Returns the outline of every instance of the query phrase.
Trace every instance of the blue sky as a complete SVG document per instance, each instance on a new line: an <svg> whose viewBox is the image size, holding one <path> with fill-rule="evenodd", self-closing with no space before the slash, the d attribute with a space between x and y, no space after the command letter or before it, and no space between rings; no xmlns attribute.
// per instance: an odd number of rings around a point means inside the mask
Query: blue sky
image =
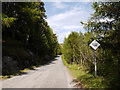
<svg viewBox="0 0 120 90"><path fill-rule="evenodd" d="M87 22L87 21L91 15L89 14L93 14L93 10L91 6L93 4L90 2L45 2L45 6L47 18L47 21L49 25L53 30L54 33L57 34L59 43L63 43L64 39L64 37L66 37L73 31L85 33L85 29L84 31L82 24L81 26L80 21Z"/></svg>

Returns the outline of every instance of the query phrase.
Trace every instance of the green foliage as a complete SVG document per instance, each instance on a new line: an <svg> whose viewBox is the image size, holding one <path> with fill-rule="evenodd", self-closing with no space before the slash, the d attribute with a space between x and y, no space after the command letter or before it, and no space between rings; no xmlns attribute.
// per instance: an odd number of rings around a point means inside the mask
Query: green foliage
<svg viewBox="0 0 120 90"><path fill-rule="evenodd" d="M78 53L77 49L79 46L79 42L78 44L79 40L79 34L77 32L73 32L68 36L69 37L65 39L64 42L63 53L65 56L68 61L69 59L68 63L73 63L71 62L79 63L76 61L79 57L79 51Z"/></svg>
<svg viewBox="0 0 120 90"><path fill-rule="evenodd" d="M120 47L119 48L120 42L120 29L120 19L119 15L120 9L120 2L101 2L97 3L98 2L94 3L93 4L92 6L95 11L94 13L88 22L89 23L82 23L87 30L90 31L94 32L97 35L99 35L99 37L98 39L101 44L101 47L99 51L98 52L98 62L97 60L98 66L98 75L104 76L105 79L109 82L109 86L112 87L119 87L118 80L118 69L119 71L118 66L118 62L120 58L120 51L119 53Z"/></svg>
<svg viewBox="0 0 120 90"><path fill-rule="evenodd" d="M13 58L14 61L17 61L18 65L18 68L21 69L29 67L32 65L36 65L43 64L46 62L47 62L53 58L58 54L61 54L61 49L59 43L58 43L56 34L54 34L52 29L49 26L45 19L47 17L45 14L46 11L44 7L44 3L42 2L3 2L2 5L2 23L3 29L2 27L3 45L3 57L4 57L8 56ZM11 72L5 72L2 74L11 74ZM3 61L3 66L4 64L4 59ZM2 70L5 71L5 70L6 69ZM7 69L7 66L6 67Z"/></svg>
<svg viewBox="0 0 120 90"><path fill-rule="evenodd" d="M64 65L66 65L70 70L72 74L78 81L79 86L83 88L108 88L107 82L105 81L103 77L100 76L100 77L95 78L94 75L90 74L86 67L84 67L81 65L71 65L67 63L63 56L62 57Z"/></svg>
<svg viewBox="0 0 120 90"><path fill-rule="evenodd" d="M62 47L59 43L57 50L57 55L62 55Z"/></svg>
<svg viewBox="0 0 120 90"><path fill-rule="evenodd" d="M16 19L17 21L17 18L9 17L11 18L5 17L7 18L2 18L2 24L6 26L6 27L10 27L13 23Z"/></svg>
<svg viewBox="0 0 120 90"><path fill-rule="evenodd" d="M68 63L73 63L80 64L86 66L88 66L92 68L93 66L93 57L94 55L92 49L91 50L89 46L88 46L91 41L93 40L94 36L95 35L91 32L92 33L86 33L83 35L80 31L80 34L76 32L72 32L68 37L69 38L65 38L64 43L63 50L63 54Z"/></svg>
<svg viewBox="0 0 120 90"><path fill-rule="evenodd" d="M118 80L119 78L118 74L119 76L118 69L120 72L120 68L118 66L120 58L120 46L119 48L120 42L120 14L119 16L120 8L120 2L94 2L92 6L95 11L90 18L87 23L79 22L84 25L84 27L88 32L83 35L82 34L81 32L79 35L79 42L74 45L78 46L76 52L77 50L77 53L75 55L78 53L79 53L79 58L78 58L74 61L72 60L74 59L70 57L73 55L73 49L70 47L66 47L71 45L68 44L70 44L69 39L71 39L70 37L66 38L64 42L63 53L64 57L67 62L70 61L76 62L77 60L79 64L86 67L90 72L90 73L94 75L94 53L92 49L89 46L93 39L95 39L101 44L100 48L97 49L97 72L98 76L102 76L105 80L105 82L107 82L108 87L114 88L118 88L119 86ZM73 42L78 39L76 38L74 38ZM75 37L74 34L73 37Z"/></svg>

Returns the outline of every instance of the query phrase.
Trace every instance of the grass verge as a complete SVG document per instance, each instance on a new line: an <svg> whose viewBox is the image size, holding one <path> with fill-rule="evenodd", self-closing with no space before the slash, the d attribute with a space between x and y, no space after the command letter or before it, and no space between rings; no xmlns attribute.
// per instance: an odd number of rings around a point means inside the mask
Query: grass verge
<svg viewBox="0 0 120 90"><path fill-rule="evenodd" d="M83 88L109 88L105 82L104 78L102 77L97 76L97 78L94 77L93 74L89 73L90 72L86 70L86 68L80 65L74 65L68 64L65 60L63 56L62 57L62 58L64 65L68 67L68 68L71 72L74 78L75 77L78 81L78 85Z"/></svg>

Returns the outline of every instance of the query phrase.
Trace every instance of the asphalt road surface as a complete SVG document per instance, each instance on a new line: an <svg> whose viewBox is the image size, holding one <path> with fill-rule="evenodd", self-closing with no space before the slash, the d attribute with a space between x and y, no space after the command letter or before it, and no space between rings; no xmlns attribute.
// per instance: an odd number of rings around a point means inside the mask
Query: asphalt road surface
<svg viewBox="0 0 120 90"><path fill-rule="evenodd" d="M62 61L61 56L59 56L55 58L55 60L47 64L37 68L34 70L30 70L21 75L15 76L13 77L2 81L2 88L73 88L72 79L73 81L72 77L65 66L64 65Z"/></svg>

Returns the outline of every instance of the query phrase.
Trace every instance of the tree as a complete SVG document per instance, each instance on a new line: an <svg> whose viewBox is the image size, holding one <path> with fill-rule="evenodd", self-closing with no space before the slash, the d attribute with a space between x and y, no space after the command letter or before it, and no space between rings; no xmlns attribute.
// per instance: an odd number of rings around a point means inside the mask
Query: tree
<svg viewBox="0 0 120 90"><path fill-rule="evenodd" d="M118 62L120 55L119 49L120 50L119 46L120 42L119 38L120 30L119 31L120 27L120 2L94 2L92 6L95 11L91 18L89 19L87 23L80 22L84 25L84 26L86 30L94 32L95 34L100 36L99 39L98 39L101 44L101 50L99 50L99 54L98 69L98 74L103 76L110 82L109 84L111 87L111 83L113 87L118 87L117 78L115 77L118 77Z"/></svg>
<svg viewBox="0 0 120 90"><path fill-rule="evenodd" d="M36 65L44 63L48 61L52 58L58 54L59 53L57 53L60 47L59 48L59 43L58 43L56 34L54 34L52 29L50 27L45 19L48 17L45 14L46 11L44 7L44 2L40 1L42 2L3 2L2 5L3 10L2 11L2 23L3 29L2 27L3 39L3 57L8 56L13 58L13 60L17 62L20 69L34 65ZM3 59L3 63L4 65L4 61ZM5 70L6 69L2 70L5 71ZM6 74L6 72L3 73ZM14 65L13 67L15 67Z"/></svg>

